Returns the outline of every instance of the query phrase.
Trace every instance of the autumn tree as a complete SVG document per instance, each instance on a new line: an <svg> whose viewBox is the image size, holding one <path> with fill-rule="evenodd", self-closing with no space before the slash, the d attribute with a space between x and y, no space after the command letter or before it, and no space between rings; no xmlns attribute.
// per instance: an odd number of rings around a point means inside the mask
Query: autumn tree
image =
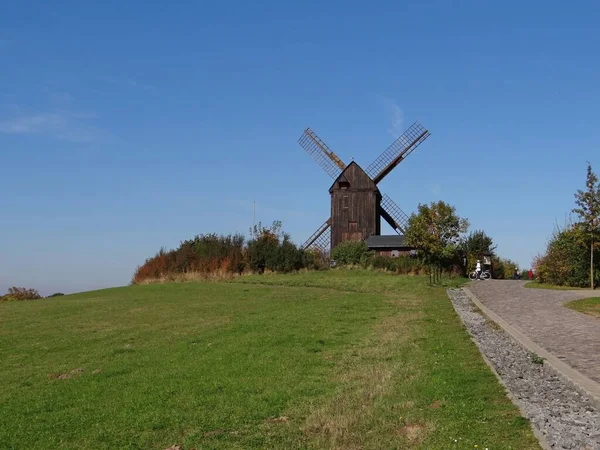
<svg viewBox="0 0 600 450"><path fill-rule="evenodd" d="M586 237L590 250L590 285L593 290L595 286L594 271L594 251L600 232L600 184L597 176L593 171L590 163L588 162L586 182L586 190L577 190L575 197L577 207L572 210L579 218L578 226L582 231Z"/></svg>
<svg viewBox="0 0 600 450"><path fill-rule="evenodd" d="M419 204L417 213L413 213L409 219L405 237L407 244L416 248L423 261L431 267L434 278L438 276L439 272L448 262L453 260L460 242L461 234L467 231L469 225L468 220L457 215L454 207L442 201L437 201L428 205Z"/></svg>

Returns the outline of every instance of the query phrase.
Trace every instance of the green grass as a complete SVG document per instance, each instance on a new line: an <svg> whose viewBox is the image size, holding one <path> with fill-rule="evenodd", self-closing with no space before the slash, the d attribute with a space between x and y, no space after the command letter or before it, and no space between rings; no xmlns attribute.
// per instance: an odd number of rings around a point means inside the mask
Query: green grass
<svg viewBox="0 0 600 450"><path fill-rule="evenodd" d="M585 290L590 288L571 287L565 286L560 286L548 284L540 283L536 281L530 281L525 284L526 289L527 288L543 289L554 290Z"/></svg>
<svg viewBox="0 0 600 450"><path fill-rule="evenodd" d="M593 297L584 299L576 300L566 303L565 306L580 312L596 317L600 318L600 297Z"/></svg>
<svg viewBox="0 0 600 450"><path fill-rule="evenodd" d="M327 272L240 278L232 282L206 282L137 286L103 290L37 301L0 303L0 449L163 449L176 444L184 449L325 448L403 449L408 448L539 448L529 426L509 400L462 327L443 288L430 288L423 277L400 277L373 272L332 270Z"/></svg>

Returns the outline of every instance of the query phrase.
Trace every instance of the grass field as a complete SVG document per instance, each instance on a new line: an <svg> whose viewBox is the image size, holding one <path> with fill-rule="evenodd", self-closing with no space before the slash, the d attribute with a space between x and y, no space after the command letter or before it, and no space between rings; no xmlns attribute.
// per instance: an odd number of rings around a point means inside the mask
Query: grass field
<svg viewBox="0 0 600 450"><path fill-rule="evenodd" d="M425 278L395 276L371 272L334 270L321 273L243 277L233 282L206 282L137 286L109 289L43 300L0 304L0 357L3 365L0 381L0 449L164 449L176 444L185 449L311 448L378 449L474 449L539 449L529 426L509 400L462 327L443 288L428 288Z"/></svg>
<svg viewBox="0 0 600 450"><path fill-rule="evenodd" d="M583 313L596 317L600 318L600 297L592 297L594 298L589 298L572 301L565 304L565 306Z"/></svg>
<svg viewBox="0 0 600 450"><path fill-rule="evenodd" d="M536 281L530 281L525 284L526 289L527 288L543 289L554 290L589 290L589 288L572 287L564 286L560 286L540 283Z"/></svg>

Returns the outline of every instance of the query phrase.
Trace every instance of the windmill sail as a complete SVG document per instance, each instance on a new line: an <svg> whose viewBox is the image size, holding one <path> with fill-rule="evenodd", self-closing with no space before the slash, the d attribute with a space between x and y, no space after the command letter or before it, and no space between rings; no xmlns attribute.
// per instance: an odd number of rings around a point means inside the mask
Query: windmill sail
<svg viewBox="0 0 600 450"><path fill-rule="evenodd" d="M309 128L307 128L300 138L298 142L304 149L317 163L329 175L334 179L338 177L342 170L344 170L346 166L332 150Z"/></svg>
<svg viewBox="0 0 600 450"><path fill-rule="evenodd" d="M409 220L409 216L396 205L387 194L383 194L381 202L381 215L398 234L405 234L408 224Z"/></svg>
<svg viewBox="0 0 600 450"><path fill-rule="evenodd" d="M430 135L429 131L425 129L419 124L415 122L395 141L367 168L366 172L373 180L377 184L395 167L411 153L419 145Z"/></svg>
<svg viewBox="0 0 600 450"><path fill-rule="evenodd" d="M325 223L318 228L306 241L301 247L303 249L307 249L311 247L315 247L324 252L328 252L330 245L330 231L331 219L328 219Z"/></svg>

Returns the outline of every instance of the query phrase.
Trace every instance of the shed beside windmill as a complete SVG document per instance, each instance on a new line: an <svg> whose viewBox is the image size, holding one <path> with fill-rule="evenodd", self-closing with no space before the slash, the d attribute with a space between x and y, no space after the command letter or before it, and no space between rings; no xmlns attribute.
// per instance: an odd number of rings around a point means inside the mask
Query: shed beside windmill
<svg viewBox="0 0 600 450"><path fill-rule="evenodd" d="M375 251L376 254L389 257L397 257L403 255L409 255L413 254L415 249L405 243L405 235L374 235L366 238L366 243L369 249Z"/></svg>

